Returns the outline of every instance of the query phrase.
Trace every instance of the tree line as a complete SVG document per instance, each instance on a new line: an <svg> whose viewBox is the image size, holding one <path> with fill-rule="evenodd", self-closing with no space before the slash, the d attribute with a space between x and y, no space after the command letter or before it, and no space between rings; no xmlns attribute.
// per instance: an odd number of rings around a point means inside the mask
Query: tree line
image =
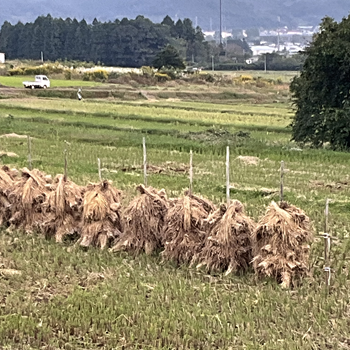
<svg viewBox="0 0 350 350"><path fill-rule="evenodd" d="M14 25L6 21L2 26L0 32L0 52L5 52L8 59L40 59L42 52L45 60L71 60L90 61L101 64L128 67L138 67L151 65L157 54L167 45L171 45L177 49L181 56L187 61L204 63L209 61L209 46L204 40L204 36L200 27L194 28L191 19L179 20L175 22L167 15L161 23L154 23L141 15L133 19L125 19L106 22L101 22L96 19L89 25L85 20L54 18L50 15L38 17L34 22L24 24L20 22Z"/></svg>

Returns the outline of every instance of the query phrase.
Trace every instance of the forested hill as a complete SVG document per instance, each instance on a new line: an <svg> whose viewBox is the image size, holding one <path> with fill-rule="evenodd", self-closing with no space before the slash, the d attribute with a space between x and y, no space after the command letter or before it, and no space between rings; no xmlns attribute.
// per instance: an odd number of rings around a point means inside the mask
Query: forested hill
<svg viewBox="0 0 350 350"><path fill-rule="evenodd" d="M126 18L136 18L139 14L159 23L167 14L175 20L179 19L190 18L194 24L198 24L203 30L218 29L219 25L219 0L179 0L175 1L161 0L98 0L85 0L84 2L67 0L54 1L46 0L27 1L23 0L0 0L0 24L7 20L12 23L34 21L36 17L50 13L53 17L86 19L89 24L95 18L104 21ZM344 0L222 0L223 29L262 27L268 28L280 25L291 27L298 25L317 25L325 15L339 20L350 13L350 0Z"/></svg>
<svg viewBox="0 0 350 350"><path fill-rule="evenodd" d="M5 52L8 59L22 58L27 59L39 59L42 51L46 60L75 60L99 62L106 65L137 67L151 65L157 54L168 44L174 46L187 61L194 60L198 62L205 62L208 57L208 45L204 40L202 31L193 27L192 21L188 19L179 20L175 23L168 15L161 23L154 23L141 15L132 20L127 19L105 22L95 20L90 25L84 20L54 18L48 15L39 17L33 22L24 24L20 23L13 25L6 21L2 26L0 32L0 52Z"/></svg>

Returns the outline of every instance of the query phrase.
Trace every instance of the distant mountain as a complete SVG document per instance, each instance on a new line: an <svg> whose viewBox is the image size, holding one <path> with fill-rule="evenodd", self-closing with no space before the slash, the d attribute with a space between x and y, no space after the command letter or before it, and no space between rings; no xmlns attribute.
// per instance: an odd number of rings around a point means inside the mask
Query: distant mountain
<svg viewBox="0 0 350 350"><path fill-rule="evenodd" d="M219 10L220 0L179 0L175 1L163 0L98 0L88 0L82 1L62 0L58 1L48 0L0 0L0 26L5 20L14 24L20 21L24 23L34 21L38 16L50 14L54 17L85 19L90 22L95 18L102 21L121 19L125 17L130 19L140 15L150 18L154 22L160 22L167 14L175 21L180 18L189 18L193 21L194 25L198 24L203 30L218 30L220 21ZM318 25L324 16L329 16L338 20L349 15L350 11L350 0L345 0L221 0L222 6L222 25L224 30L235 29L241 29L257 27L272 28L278 25L292 27L299 25Z"/></svg>

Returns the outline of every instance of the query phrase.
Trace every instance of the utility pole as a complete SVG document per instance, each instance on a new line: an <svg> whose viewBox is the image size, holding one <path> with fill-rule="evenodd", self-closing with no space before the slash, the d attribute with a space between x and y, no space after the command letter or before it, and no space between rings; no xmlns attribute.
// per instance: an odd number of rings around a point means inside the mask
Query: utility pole
<svg viewBox="0 0 350 350"><path fill-rule="evenodd" d="M280 16L277 17L278 21L277 36L277 52L280 52L280 27L279 29L280 25Z"/></svg>
<svg viewBox="0 0 350 350"><path fill-rule="evenodd" d="M212 71L214 71L214 57L212 54L211 58L212 56Z"/></svg>
<svg viewBox="0 0 350 350"><path fill-rule="evenodd" d="M222 44L222 0L220 0L220 35L219 33L220 37L220 47Z"/></svg>

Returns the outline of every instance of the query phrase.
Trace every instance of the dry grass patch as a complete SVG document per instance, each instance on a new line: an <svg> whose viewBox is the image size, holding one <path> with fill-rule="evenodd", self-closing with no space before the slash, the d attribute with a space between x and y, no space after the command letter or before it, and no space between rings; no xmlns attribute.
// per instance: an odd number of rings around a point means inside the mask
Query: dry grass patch
<svg viewBox="0 0 350 350"><path fill-rule="evenodd" d="M19 157L16 153L12 152L0 151L0 158L4 157L4 156L8 157L17 158Z"/></svg>
<svg viewBox="0 0 350 350"><path fill-rule="evenodd" d="M10 133L8 134L4 134L0 136L0 138L19 138L23 139L29 137L26 135L21 135L14 133Z"/></svg>
<svg viewBox="0 0 350 350"><path fill-rule="evenodd" d="M241 156L241 155L236 158L236 159L240 161L246 165L258 165L260 161L261 160L257 157L251 156Z"/></svg>

